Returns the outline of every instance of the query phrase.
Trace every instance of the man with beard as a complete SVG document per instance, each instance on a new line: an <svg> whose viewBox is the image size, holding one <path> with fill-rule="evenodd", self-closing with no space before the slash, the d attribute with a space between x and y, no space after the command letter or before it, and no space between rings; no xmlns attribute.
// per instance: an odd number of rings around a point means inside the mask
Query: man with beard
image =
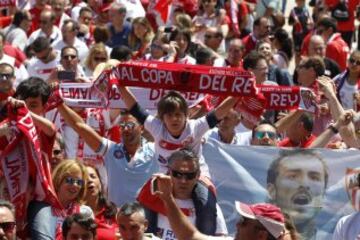
<svg viewBox="0 0 360 240"><path fill-rule="evenodd" d="M317 234L316 229L315 218L321 209L323 204L323 200L328 181L328 169L323 159L314 152L310 150L285 150L281 152L279 157L269 166L267 177L267 189L272 202L281 208L283 212L289 214L294 222L297 230L302 237L302 239L306 239L310 240L315 239Z"/></svg>
<svg viewBox="0 0 360 240"><path fill-rule="evenodd" d="M15 212L15 207L9 202L2 200L0 200L0 239L12 240L16 240L16 231Z"/></svg>
<svg viewBox="0 0 360 240"><path fill-rule="evenodd" d="M84 122L84 120L74 111L64 104L61 104L58 108L59 112L70 127L74 129L85 142L95 153L103 156L108 178L108 192L109 200L119 206L127 202L134 201L138 190L143 184L154 172L158 171L158 165L154 158L154 147L152 143L148 143L142 137L143 126L128 112L122 112L119 125L121 129L122 143L118 144L108 139L101 137L97 132Z"/></svg>

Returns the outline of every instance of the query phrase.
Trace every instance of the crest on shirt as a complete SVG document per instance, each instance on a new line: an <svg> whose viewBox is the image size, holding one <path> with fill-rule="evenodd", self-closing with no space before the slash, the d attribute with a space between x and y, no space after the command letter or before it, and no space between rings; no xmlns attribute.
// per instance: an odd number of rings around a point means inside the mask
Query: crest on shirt
<svg viewBox="0 0 360 240"><path fill-rule="evenodd" d="M115 158L119 159L123 158L125 154L124 153L121 149L116 149L118 150L115 150L113 155L114 155Z"/></svg>

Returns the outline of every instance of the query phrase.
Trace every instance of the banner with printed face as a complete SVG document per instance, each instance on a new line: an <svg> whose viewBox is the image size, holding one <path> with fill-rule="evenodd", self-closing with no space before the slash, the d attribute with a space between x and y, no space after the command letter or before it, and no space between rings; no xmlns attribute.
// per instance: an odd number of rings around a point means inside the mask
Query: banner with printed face
<svg viewBox="0 0 360 240"><path fill-rule="evenodd" d="M263 202L269 202L278 205L282 210L290 215L303 239L330 239L338 220L343 216L352 213L359 208L360 198L359 190L360 182L359 172L360 166L360 155L358 150L336 150L321 149L307 150L285 149L267 147L226 145L210 139L204 145L203 154L209 167L213 182L217 188L218 200L225 216L229 233L236 234L236 222L240 219L234 207L235 200L251 204Z"/></svg>

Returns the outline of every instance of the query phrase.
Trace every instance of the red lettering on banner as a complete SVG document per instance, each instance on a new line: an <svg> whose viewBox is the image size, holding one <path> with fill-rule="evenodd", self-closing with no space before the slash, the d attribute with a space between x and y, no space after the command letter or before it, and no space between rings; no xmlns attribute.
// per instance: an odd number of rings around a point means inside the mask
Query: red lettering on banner
<svg viewBox="0 0 360 240"><path fill-rule="evenodd" d="M284 94L275 93L271 93L270 96L270 106L278 106L282 107L291 106L295 106L295 105L298 101L299 100L298 95Z"/></svg>
<svg viewBox="0 0 360 240"><path fill-rule="evenodd" d="M224 85L225 85L226 76L217 75L210 77L212 76L202 74L200 77L200 84L199 88L200 90L209 89L215 91L226 92L227 90Z"/></svg>
<svg viewBox="0 0 360 240"><path fill-rule="evenodd" d="M162 92L165 92L158 89L151 89L150 91L149 100L156 100L162 97L163 93L162 95Z"/></svg>
<svg viewBox="0 0 360 240"><path fill-rule="evenodd" d="M20 169L20 159L17 158L11 161L9 161L9 158L5 158L5 161L6 167L8 170L10 182L10 184L12 188L13 194L14 192L13 197L14 197L20 193L20 174L21 176Z"/></svg>

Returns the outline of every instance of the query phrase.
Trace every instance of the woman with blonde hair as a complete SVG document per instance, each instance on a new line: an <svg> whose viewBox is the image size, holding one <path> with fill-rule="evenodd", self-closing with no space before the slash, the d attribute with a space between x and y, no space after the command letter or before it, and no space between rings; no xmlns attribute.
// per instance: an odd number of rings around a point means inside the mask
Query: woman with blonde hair
<svg viewBox="0 0 360 240"><path fill-rule="evenodd" d="M51 206L43 202L33 202L29 208L28 215L29 228L31 233L31 239L54 239L58 240L62 239L62 235L61 226L63 221L66 217L75 213L83 213L90 217L94 218L91 208L82 204L86 195L88 174L86 168L81 162L74 160L64 160L56 166L52 174L52 178L55 191L62 208L60 209L55 209Z"/></svg>
<svg viewBox="0 0 360 240"><path fill-rule="evenodd" d="M131 33L129 34L128 41L128 45L130 49L134 52L133 55L133 59L138 59L143 57L147 51L149 47L154 36L154 33L150 23L146 18L142 17L138 17L133 20Z"/></svg>
<svg viewBox="0 0 360 240"><path fill-rule="evenodd" d="M103 43L95 43L90 49L87 57L85 61L84 71L87 78L88 76L90 79L93 74L93 72L98 64L101 63L105 62L109 59L106 47Z"/></svg>

